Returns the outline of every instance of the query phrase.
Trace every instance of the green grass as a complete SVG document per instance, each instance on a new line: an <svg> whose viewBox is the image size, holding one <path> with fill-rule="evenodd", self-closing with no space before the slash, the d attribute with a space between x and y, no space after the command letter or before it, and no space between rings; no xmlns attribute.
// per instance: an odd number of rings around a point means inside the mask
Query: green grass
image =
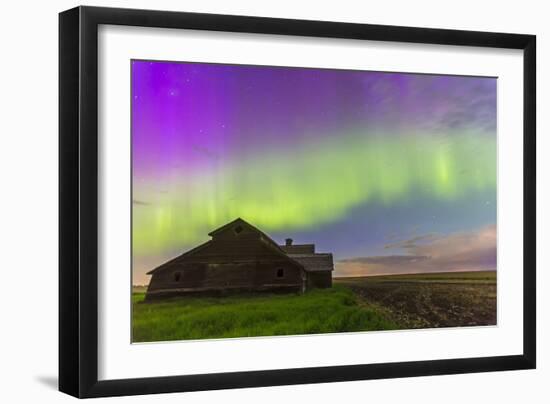
<svg viewBox="0 0 550 404"><path fill-rule="evenodd" d="M143 303L144 292L133 293L133 342L140 342L218 338L310 334L395 329L400 327L386 317L384 313L375 306L363 302L347 287L337 285L330 289L318 289L305 294L279 295L254 294L223 297L182 297L159 302Z"/></svg>

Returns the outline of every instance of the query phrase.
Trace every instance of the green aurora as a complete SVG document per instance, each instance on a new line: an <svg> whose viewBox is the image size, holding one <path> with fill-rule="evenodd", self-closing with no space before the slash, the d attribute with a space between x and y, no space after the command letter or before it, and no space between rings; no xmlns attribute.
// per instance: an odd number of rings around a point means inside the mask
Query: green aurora
<svg viewBox="0 0 550 404"><path fill-rule="evenodd" d="M150 198L146 203L134 204L134 220L133 247L146 255L184 246L190 246L206 240L209 231L239 216L268 232L292 229L305 229L340 220L352 208L376 200L387 206L405 200L412 194L432 199L451 200L476 192L496 189L496 146L494 138L474 133L452 133L444 137L423 135L391 136L378 135L366 137L357 132L348 136L327 137L313 147L306 145L282 153L275 149L262 154L223 165L223 170L210 170L205 174L181 181L177 170L163 179L141 184L134 194L135 200L143 200L139 191ZM169 192L153 192L162 189Z"/></svg>

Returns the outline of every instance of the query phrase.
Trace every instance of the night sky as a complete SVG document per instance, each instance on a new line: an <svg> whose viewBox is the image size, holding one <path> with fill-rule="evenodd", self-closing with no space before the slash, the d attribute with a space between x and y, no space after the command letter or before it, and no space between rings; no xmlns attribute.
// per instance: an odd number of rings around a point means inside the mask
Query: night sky
<svg viewBox="0 0 550 404"><path fill-rule="evenodd" d="M206 233L240 216L282 243L287 236L297 243L315 243L319 252L333 252L336 265L334 276L421 272L496 269L496 78L490 78L277 67L168 62L132 61L133 259L133 283L146 284L149 280L145 272L209 239Z"/></svg>

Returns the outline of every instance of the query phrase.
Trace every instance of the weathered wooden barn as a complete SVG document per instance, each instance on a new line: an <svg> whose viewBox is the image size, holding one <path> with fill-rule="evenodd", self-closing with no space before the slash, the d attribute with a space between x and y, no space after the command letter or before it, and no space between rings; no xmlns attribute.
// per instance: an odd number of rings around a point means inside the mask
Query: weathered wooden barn
<svg viewBox="0 0 550 404"><path fill-rule="evenodd" d="M279 245L264 233L242 219L239 218L209 233L210 240L194 248L148 272L152 277L147 290L146 300L186 294L222 294L246 291L303 292L312 288L328 288L332 286L333 257L331 253L316 253L314 244L294 245L291 239L287 239L285 245Z"/></svg>

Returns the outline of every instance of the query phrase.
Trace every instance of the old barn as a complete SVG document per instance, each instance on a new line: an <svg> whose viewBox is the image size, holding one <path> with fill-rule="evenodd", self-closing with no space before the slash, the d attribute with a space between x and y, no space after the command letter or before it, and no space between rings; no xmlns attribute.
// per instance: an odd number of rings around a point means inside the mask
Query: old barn
<svg viewBox="0 0 550 404"><path fill-rule="evenodd" d="M209 233L210 240L192 249L148 272L152 276L146 295L147 300L183 294L221 294L244 291L295 292L303 292L312 288L328 288L332 286L333 257L331 253L315 253L315 244L293 244L291 239L286 239L285 245L279 245L263 232L239 218Z"/></svg>

